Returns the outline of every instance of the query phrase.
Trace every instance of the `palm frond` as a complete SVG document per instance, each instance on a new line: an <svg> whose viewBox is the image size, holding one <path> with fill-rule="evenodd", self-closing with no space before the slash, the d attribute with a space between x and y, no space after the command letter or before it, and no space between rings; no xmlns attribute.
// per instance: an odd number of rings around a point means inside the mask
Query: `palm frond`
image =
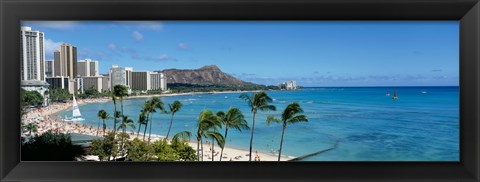
<svg viewBox="0 0 480 182"><path fill-rule="evenodd" d="M267 118L266 122L267 124L268 127L272 121L276 123L280 123L282 120L272 115L269 115Z"/></svg>
<svg viewBox="0 0 480 182"><path fill-rule="evenodd" d="M289 104L285 109L282 114L282 120L286 121L287 120L291 119L293 117L297 114L305 112L303 110L297 102L292 102L294 103Z"/></svg>
<svg viewBox="0 0 480 182"><path fill-rule="evenodd" d="M253 106L252 97L251 97L245 93L243 93L238 97L245 100L250 108L253 110Z"/></svg>
<svg viewBox="0 0 480 182"><path fill-rule="evenodd" d="M173 136L172 141L178 141L178 139L188 139L189 142L192 134L190 131L182 131L180 132L179 132Z"/></svg>
<svg viewBox="0 0 480 182"><path fill-rule="evenodd" d="M208 131L206 132L205 132L204 136L208 138L213 138L222 149L224 148L225 144L225 139L223 135L215 131Z"/></svg>
<svg viewBox="0 0 480 182"><path fill-rule="evenodd" d="M298 115L294 117L288 120L287 119L287 123L291 123L294 124L292 123L303 122L308 122L308 120L307 116L303 115Z"/></svg>
<svg viewBox="0 0 480 182"><path fill-rule="evenodd" d="M259 107L258 108L262 111L267 111L271 110L272 111L276 111L276 107L273 105L263 105Z"/></svg>

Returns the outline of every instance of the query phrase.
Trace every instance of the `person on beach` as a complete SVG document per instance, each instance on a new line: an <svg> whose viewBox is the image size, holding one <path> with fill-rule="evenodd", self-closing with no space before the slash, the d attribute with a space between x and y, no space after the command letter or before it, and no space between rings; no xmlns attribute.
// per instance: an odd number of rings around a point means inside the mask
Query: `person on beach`
<svg viewBox="0 0 480 182"><path fill-rule="evenodd" d="M258 150L256 150L256 152L255 156L254 161L260 161L260 158L258 154Z"/></svg>

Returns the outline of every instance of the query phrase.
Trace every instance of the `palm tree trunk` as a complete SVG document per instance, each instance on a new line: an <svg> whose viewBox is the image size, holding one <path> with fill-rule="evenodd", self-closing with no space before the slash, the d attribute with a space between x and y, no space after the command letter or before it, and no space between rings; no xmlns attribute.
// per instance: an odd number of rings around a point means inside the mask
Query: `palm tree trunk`
<svg viewBox="0 0 480 182"><path fill-rule="evenodd" d="M201 153L202 157L202 161L204 161L204 153L203 142L203 138L201 138L201 151L202 155Z"/></svg>
<svg viewBox="0 0 480 182"><path fill-rule="evenodd" d="M141 128L141 125L143 124L139 123L138 131L137 132L137 137L136 135L137 139L139 137L139 133Z"/></svg>
<svg viewBox="0 0 480 182"><path fill-rule="evenodd" d="M284 123L282 131L282 134L280 146L278 156L278 161L280 161L282 148L284 137L285 130L286 128L286 124Z"/></svg>
<svg viewBox="0 0 480 182"><path fill-rule="evenodd" d="M113 128L114 140L116 136L116 125L117 121L116 112L116 104L114 104L114 114L113 112L114 118L114 130Z"/></svg>
<svg viewBox="0 0 480 182"><path fill-rule="evenodd" d="M105 132L106 128L105 119L103 119L103 136L105 136Z"/></svg>
<svg viewBox="0 0 480 182"><path fill-rule="evenodd" d="M145 140L146 132L148 126L148 122L147 122L144 128L143 141Z"/></svg>
<svg viewBox="0 0 480 182"><path fill-rule="evenodd" d="M229 128L227 124L225 134L225 145L227 141L228 128ZM218 160L221 161L223 156L223 153L225 146L221 149L220 159Z"/></svg>
<svg viewBox="0 0 480 182"><path fill-rule="evenodd" d="M174 114L172 112L172 115L170 125L167 133L166 138L168 141L168 137L172 126Z"/></svg>
<svg viewBox="0 0 480 182"><path fill-rule="evenodd" d="M121 104L121 110L122 116L124 116L123 107L123 97L120 98Z"/></svg>
<svg viewBox="0 0 480 182"><path fill-rule="evenodd" d="M200 149L199 151L200 145L200 141L197 137L197 158L198 156L197 161L200 161Z"/></svg>
<svg viewBox="0 0 480 182"><path fill-rule="evenodd" d="M212 161L214 161L214 138L212 138L212 145L211 143L212 147Z"/></svg>
<svg viewBox="0 0 480 182"><path fill-rule="evenodd" d="M96 136L98 136L98 133L100 125L100 118L98 121L98 125L96 133Z"/></svg>
<svg viewBox="0 0 480 182"><path fill-rule="evenodd" d="M154 122L150 122L149 133L148 142L150 143L151 138L151 134L152 124ZM154 121L152 120L153 118L153 114L151 114L150 118L151 116L151 121Z"/></svg>
<svg viewBox="0 0 480 182"><path fill-rule="evenodd" d="M256 111L254 111L253 116L252 130L250 142L249 157L249 161L251 161L252 155L252 149L253 139L254 133L255 123L256 115Z"/></svg>

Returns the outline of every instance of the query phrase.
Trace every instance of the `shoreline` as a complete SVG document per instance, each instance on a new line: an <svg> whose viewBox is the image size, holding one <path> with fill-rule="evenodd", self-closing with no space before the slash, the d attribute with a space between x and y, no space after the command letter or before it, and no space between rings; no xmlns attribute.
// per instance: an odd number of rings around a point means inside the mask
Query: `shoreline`
<svg viewBox="0 0 480 182"><path fill-rule="evenodd" d="M157 97L161 97L163 96L168 97L177 96L190 95L194 95L211 94L215 94L234 93L241 93L256 92L263 91L261 90L254 90L250 91L221 91L203 92L194 92L176 93L158 94L146 95L130 96L123 99L131 99L144 98Z"/></svg>
<svg viewBox="0 0 480 182"><path fill-rule="evenodd" d="M92 126L90 125L63 121L63 120L59 114L68 110L72 105L72 101L68 101L67 103L54 103L48 106L37 109L33 108L28 111L22 116L21 121L23 123L28 123L35 122L38 126L38 131L34 134L41 134L49 130L62 133L75 133L93 136L102 136L103 132L103 128L97 129L98 126ZM225 147L222 161L248 161L249 150L238 149L234 147ZM252 162L257 154L261 161L278 161L278 155L259 151L258 154L254 149L252 152ZM176 96L180 95L203 94L237 93L250 92L256 92L254 91L228 91L224 92L195 92L171 94L161 94L157 96ZM103 98L93 99L85 99L77 100L78 104L81 105L92 103L99 103L111 101L107 96ZM203 143L204 149L203 153L204 157L204 161L211 161L212 157L211 144ZM215 145L214 150L214 161L219 161L221 148ZM163 136L156 134L152 134L152 141L163 139ZM156 95L146 95L142 96L137 96L127 97L132 99L139 98L144 98L153 97ZM196 140L187 142L196 151L197 142ZM137 138L135 131L129 131L131 139ZM282 155L281 161L287 161L293 158ZM107 128L106 132L114 131L110 128ZM139 135L139 139L143 139L143 135Z"/></svg>

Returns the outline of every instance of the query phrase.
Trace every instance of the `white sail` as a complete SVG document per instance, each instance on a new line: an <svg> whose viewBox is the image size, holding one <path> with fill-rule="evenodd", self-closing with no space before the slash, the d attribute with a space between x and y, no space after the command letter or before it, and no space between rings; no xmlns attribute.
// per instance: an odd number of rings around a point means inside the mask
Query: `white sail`
<svg viewBox="0 0 480 182"><path fill-rule="evenodd" d="M73 97L73 102L72 117L74 118L81 117L81 114L77 103L75 97Z"/></svg>

